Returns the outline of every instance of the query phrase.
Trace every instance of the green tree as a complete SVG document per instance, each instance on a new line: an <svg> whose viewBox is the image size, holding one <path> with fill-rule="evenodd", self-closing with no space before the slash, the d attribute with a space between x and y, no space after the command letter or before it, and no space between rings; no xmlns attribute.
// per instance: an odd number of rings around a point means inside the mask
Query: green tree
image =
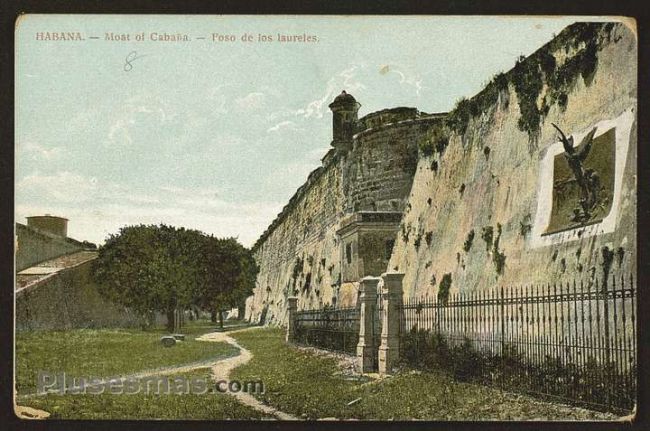
<svg viewBox="0 0 650 431"><path fill-rule="evenodd" d="M174 227L162 225L140 225L123 227L118 234L111 235L99 250L98 258L94 263L93 274L102 294L115 302L130 308L143 315L150 316L157 311L167 315L167 329L171 332L175 327L175 310L196 306L218 314L222 325L221 314L226 309L238 306L253 292L258 269L251 252L234 238L221 239L206 235L198 231Z"/></svg>
<svg viewBox="0 0 650 431"><path fill-rule="evenodd" d="M167 329L171 332L175 327L175 309L189 307L197 289L197 276L198 268L195 262L201 243L202 233L195 231L175 228L170 226L139 225L123 227L118 234L110 236L106 242L99 250L98 258L94 263L94 277L104 295L114 301L145 315L149 315L157 311L167 315Z"/></svg>
<svg viewBox="0 0 650 431"><path fill-rule="evenodd" d="M228 309L240 306L248 296L252 294L258 269L250 250L241 245L235 238L228 238L222 239L211 237L207 237L203 244L200 261L201 273L199 292L196 298L198 306L212 313L213 321L218 317L220 326L223 327L222 313Z"/></svg>

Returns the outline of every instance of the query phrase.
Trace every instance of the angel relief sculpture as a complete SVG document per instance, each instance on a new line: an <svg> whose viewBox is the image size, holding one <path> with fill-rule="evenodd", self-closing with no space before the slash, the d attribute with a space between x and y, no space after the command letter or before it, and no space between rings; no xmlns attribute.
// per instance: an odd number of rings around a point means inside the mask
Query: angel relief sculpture
<svg viewBox="0 0 650 431"><path fill-rule="evenodd" d="M592 217L592 213L599 201L598 197L600 186L600 178L598 173L593 169L584 167L584 163L591 150L593 143L593 138L597 128L595 127L585 136L578 147L574 147L573 136L567 137L558 126L552 123L553 127L558 131L565 150L564 155L580 190L581 196L579 201L580 207L573 208L573 215L571 221L580 222L589 221Z"/></svg>

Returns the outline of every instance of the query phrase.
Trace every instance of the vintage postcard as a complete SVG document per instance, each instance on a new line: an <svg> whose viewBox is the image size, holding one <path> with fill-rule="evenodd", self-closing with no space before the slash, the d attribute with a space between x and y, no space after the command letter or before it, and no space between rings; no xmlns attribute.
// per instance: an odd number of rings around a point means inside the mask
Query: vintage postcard
<svg viewBox="0 0 650 431"><path fill-rule="evenodd" d="M301 420L618 421L635 417L637 395L637 31L635 19L604 16L311 16L87 15L25 14L15 24L15 324L14 410L23 419Z"/></svg>

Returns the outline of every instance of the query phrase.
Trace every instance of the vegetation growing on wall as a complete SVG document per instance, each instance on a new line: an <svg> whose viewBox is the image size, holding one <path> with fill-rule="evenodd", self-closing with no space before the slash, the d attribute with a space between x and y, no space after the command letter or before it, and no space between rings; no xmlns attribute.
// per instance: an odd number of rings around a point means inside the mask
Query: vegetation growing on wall
<svg viewBox="0 0 650 431"><path fill-rule="evenodd" d="M481 238L485 241L486 245L486 251L490 251L489 250L492 245L493 241L493 227L491 226L486 226L482 228Z"/></svg>
<svg viewBox="0 0 650 431"><path fill-rule="evenodd" d="M617 257L618 267L620 268L622 264L624 259L625 251L623 247L618 247L617 252Z"/></svg>
<svg viewBox="0 0 650 431"><path fill-rule="evenodd" d="M558 254L558 250L554 250L554 251L551 257L552 261L555 262L557 258Z"/></svg>
<svg viewBox="0 0 650 431"><path fill-rule="evenodd" d="M532 229L531 219L531 215L530 214L526 214L523 219L520 223L520 235L525 237L525 236L529 234Z"/></svg>
<svg viewBox="0 0 650 431"><path fill-rule="evenodd" d="M603 270L603 290L607 289L609 279L609 275L613 261L614 257L614 251L609 249L610 248L606 246L601 249L603 260L602 266Z"/></svg>
<svg viewBox="0 0 650 431"><path fill-rule="evenodd" d="M443 276L440 282L437 296L438 300L441 304L446 304L448 300L451 286L452 282L451 274L446 272Z"/></svg>
<svg viewBox="0 0 650 431"><path fill-rule="evenodd" d="M425 233L425 240L427 244L427 246L431 246L433 236L433 232L429 231Z"/></svg>
<svg viewBox="0 0 650 431"><path fill-rule="evenodd" d="M475 232L472 228L468 234L464 243L463 248L463 249L466 253L469 252L472 246L473 241L475 234Z"/></svg>
<svg viewBox="0 0 650 431"><path fill-rule="evenodd" d="M410 223L407 225L402 224L401 227L401 232L402 238L405 243L408 243L409 239L410 232L411 228L411 224Z"/></svg>
<svg viewBox="0 0 650 431"><path fill-rule="evenodd" d="M543 78L539 63L531 60L527 61L526 57L521 56L518 60L512 72L513 84L519 102L520 116L518 122L519 130L526 131L531 135L537 135L539 130L539 120L541 115L541 111L538 107L538 99L543 87Z"/></svg>
<svg viewBox="0 0 650 431"><path fill-rule="evenodd" d="M447 126L460 135L464 134L471 118L479 115L485 112L498 101L499 94L508 89L508 80L507 75L501 72L494 76L488 85L479 93L474 97L470 99L463 98L458 101L455 108L449 114L447 118Z"/></svg>
<svg viewBox="0 0 650 431"><path fill-rule="evenodd" d="M429 138L421 140L418 144L420 152L423 156L428 157L432 156L434 152L441 155L445 150L449 143L449 131L443 126L438 126L431 129L431 134Z"/></svg>
<svg viewBox="0 0 650 431"><path fill-rule="evenodd" d="M305 280L303 286L303 292L309 290L311 287L311 273L307 273L305 277Z"/></svg>
<svg viewBox="0 0 650 431"><path fill-rule="evenodd" d="M581 256L582 250L582 248L580 247L576 250L575 255L576 253L576 258L579 260Z"/></svg>
<svg viewBox="0 0 650 431"><path fill-rule="evenodd" d="M300 274L302 273L304 264L304 260L300 257L296 257L292 271L292 277L294 280L294 284L295 286L295 282Z"/></svg>
<svg viewBox="0 0 650 431"><path fill-rule="evenodd" d="M487 162L488 158L489 159L490 152L491 150L489 146L485 146L483 150L483 153Z"/></svg>
<svg viewBox="0 0 650 431"><path fill-rule="evenodd" d="M557 103L564 110L568 102L568 94L580 75L589 86L598 62L598 53L605 41L609 42L614 23L577 23L568 27L555 39L528 57L520 57L511 71L497 74L483 90L471 99L462 98L447 117L447 124L452 130L461 135L465 133L470 119L484 113L497 102L499 94L512 84L519 102L520 116L518 123L519 129L528 133L531 139L536 139L541 122L553 104ZM559 66L554 53L561 49L571 55ZM548 86L547 94L542 96L545 82Z"/></svg>
<svg viewBox="0 0 650 431"><path fill-rule="evenodd" d="M422 237L422 233L420 232L419 231L414 241L414 245L416 249L417 250L418 250L421 244Z"/></svg>
<svg viewBox="0 0 650 431"><path fill-rule="evenodd" d="M419 142L419 149L421 154L425 157L430 157L434 152L434 144L430 139L426 139Z"/></svg>
<svg viewBox="0 0 650 431"><path fill-rule="evenodd" d="M500 239L502 232L502 228L501 224L497 223L497 234L494 240L493 247L493 252L492 257L495 268L498 275L502 275L505 265L506 257L504 253L499 250L499 245Z"/></svg>
<svg viewBox="0 0 650 431"><path fill-rule="evenodd" d="M462 97L456 104L455 108L448 115L447 123L452 130L461 135L463 135L467 128L470 118L475 110L473 105L476 103Z"/></svg>

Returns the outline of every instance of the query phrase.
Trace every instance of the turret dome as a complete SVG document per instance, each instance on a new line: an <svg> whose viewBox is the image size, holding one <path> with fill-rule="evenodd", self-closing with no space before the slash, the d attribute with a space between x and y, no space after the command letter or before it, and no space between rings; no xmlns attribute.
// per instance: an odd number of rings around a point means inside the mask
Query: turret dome
<svg viewBox="0 0 650 431"><path fill-rule="evenodd" d="M350 94L348 94L344 89L334 100L329 106L330 106L330 108L334 106L347 105L353 105L357 103L355 98Z"/></svg>

